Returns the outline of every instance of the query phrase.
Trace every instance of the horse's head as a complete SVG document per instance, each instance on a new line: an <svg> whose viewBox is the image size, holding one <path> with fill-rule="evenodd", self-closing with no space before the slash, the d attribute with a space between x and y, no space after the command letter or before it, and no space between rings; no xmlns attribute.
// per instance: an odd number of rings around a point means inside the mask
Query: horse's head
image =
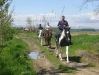
<svg viewBox="0 0 99 75"><path fill-rule="evenodd" d="M68 28L64 28L65 32L65 38L67 42L70 42L71 41L70 34L70 27Z"/></svg>

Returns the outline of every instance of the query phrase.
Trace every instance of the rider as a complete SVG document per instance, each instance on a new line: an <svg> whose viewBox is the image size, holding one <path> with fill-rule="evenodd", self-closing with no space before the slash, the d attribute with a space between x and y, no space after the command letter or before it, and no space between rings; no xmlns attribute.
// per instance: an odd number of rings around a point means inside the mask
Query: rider
<svg viewBox="0 0 99 75"><path fill-rule="evenodd" d="M58 29L58 33L57 31L55 35L56 39L57 44L58 43L60 35L62 32L65 26L65 28L68 28L69 27L68 22L65 20L65 16L60 17L63 19L59 21L57 26L59 30Z"/></svg>
<svg viewBox="0 0 99 75"><path fill-rule="evenodd" d="M38 29L40 30L44 29L43 28L40 23Z"/></svg>
<svg viewBox="0 0 99 75"><path fill-rule="evenodd" d="M45 27L45 35L50 28L51 31L51 25L50 27L49 22L47 22L47 25Z"/></svg>
<svg viewBox="0 0 99 75"><path fill-rule="evenodd" d="M38 28L39 32L41 30L43 30L43 28L40 23ZM39 34L39 33L38 31L38 36Z"/></svg>
<svg viewBox="0 0 99 75"><path fill-rule="evenodd" d="M47 30L51 29L50 24L49 26L49 22L48 21L46 26L45 27L46 32Z"/></svg>

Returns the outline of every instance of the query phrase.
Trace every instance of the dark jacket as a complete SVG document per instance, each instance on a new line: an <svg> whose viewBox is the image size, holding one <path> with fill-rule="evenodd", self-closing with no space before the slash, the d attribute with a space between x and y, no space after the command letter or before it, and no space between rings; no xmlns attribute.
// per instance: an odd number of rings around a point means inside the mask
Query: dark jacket
<svg viewBox="0 0 99 75"><path fill-rule="evenodd" d="M39 26L38 29L41 30L44 28L41 26Z"/></svg>
<svg viewBox="0 0 99 75"><path fill-rule="evenodd" d="M59 26L60 24L59 30L63 30L64 29L64 25L67 26L69 26L67 21L64 20L64 22L60 21L59 22L57 26Z"/></svg>

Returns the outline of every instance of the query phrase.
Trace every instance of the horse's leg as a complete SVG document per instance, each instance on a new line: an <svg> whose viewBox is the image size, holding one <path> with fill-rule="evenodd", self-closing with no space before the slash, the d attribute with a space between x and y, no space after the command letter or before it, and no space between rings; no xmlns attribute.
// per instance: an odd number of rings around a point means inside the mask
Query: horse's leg
<svg viewBox="0 0 99 75"><path fill-rule="evenodd" d="M56 43L55 51L57 58L58 56L59 53L58 52L58 44Z"/></svg>
<svg viewBox="0 0 99 75"><path fill-rule="evenodd" d="M66 46L66 61L69 62L68 53L69 46Z"/></svg>
<svg viewBox="0 0 99 75"><path fill-rule="evenodd" d="M39 36L39 42L41 45L41 38Z"/></svg>
<svg viewBox="0 0 99 75"><path fill-rule="evenodd" d="M51 49L51 38L49 38L49 46Z"/></svg>
<svg viewBox="0 0 99 75"><path fill-rule="evenodd" d="M49 36L47 40L48 48L49 46Z"/></svg>
<svg viewBox="0 0 99 75"><path fill-rule="evenodd" d="M48 38L46 39L47 45L48 47Z"/></svg>
<svg viewBox="0 0 99 75"><path fill-rule="evenodd" d="M42 45L42 36L41 38L41 47Z"/></svg>
<svg viewBox="0 0 99 75"><path fill-rule="evenodd" d="M51 38L50 40L50 49L51 47Z"/></svg>
<svg viewBox="0 0 99 75"><path fill-rule="evenodd" d="M47 44L46 40L46 36L45 39L45 44Z"/></svg>
<svg viewBox="0 0 99 75"><path fill-rule="evenodd" d="M59 57L62 62L62 47L60 47L59 52Z"/></svg>

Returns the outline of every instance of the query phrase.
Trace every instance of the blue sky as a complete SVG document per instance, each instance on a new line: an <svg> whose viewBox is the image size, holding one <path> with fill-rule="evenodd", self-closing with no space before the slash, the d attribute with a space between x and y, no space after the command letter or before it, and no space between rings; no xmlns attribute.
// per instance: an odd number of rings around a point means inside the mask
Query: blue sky
<svg viewBox="0 0 99 75"><path fill-rule="evenodd" d="M12 6L15 6L14 15L14 24L17 26L26 26L26 21L27 17L31 17L34 22L35 22L36 18L37 20L35 24L37 23L38 25L39 23L44 24L40 21L42 20L42 15L46 15L45 16L48 22L49 21L51 25L52 26L56 27L58 22L61 18L60 19L62 12L64 6L63 16L64 14L66 17L66 19L71 27L76 28L80 26L81 27L97 28L99 24L99 16L97 15L96 17L96 14L95 16L93 11L94 7L98 4L98 0L97 2L90 2L85 5L82 10L80 10L80 6L82 5L85 0L13 0L13 2L10 9L11 11ZM48 16L49 14L49 18Z"/></svg>

